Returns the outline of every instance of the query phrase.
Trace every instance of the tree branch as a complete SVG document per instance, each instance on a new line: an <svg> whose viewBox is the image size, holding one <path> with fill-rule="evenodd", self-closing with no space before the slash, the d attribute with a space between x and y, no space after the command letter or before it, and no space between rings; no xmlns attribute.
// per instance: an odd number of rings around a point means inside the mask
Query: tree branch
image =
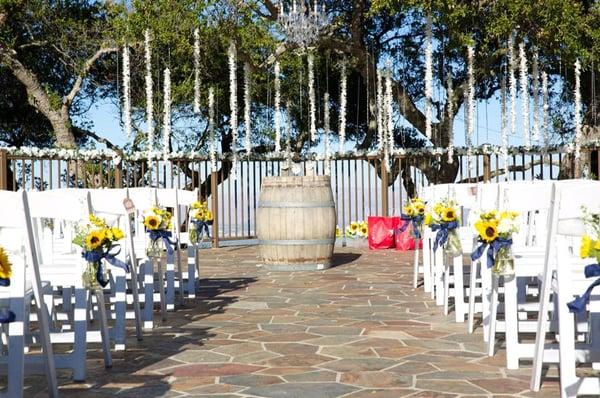
<svg viewBox="0 0 600 398"><path fill-rule="evenodd" d="M80 128L81 127L73 127L73 128L75 135L80 136L78 137L87 136L91 138L102 144L106 145L107 148L114 150L120 150L120 148L107 139L103 137L101 137L94 132L89 130Z"/></svg>
<svg viewBox="0 0 600 398"><path fill-rule="evenodd" d="M84 80L86 76L96 61L105 54L118 51L118 48L114 47L106 47L98 50L92 57L85 61L84 66L82 70L79 74L71 90L68 95L64 97L63 102L63 108L69 108L73 101L76 96L80 90Z"/></svg>

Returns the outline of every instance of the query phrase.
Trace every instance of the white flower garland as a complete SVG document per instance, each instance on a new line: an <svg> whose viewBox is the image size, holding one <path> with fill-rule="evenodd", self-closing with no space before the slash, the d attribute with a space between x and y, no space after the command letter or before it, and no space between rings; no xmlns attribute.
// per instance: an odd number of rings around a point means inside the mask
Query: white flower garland
<svg viewBox="0 0 600 398"><path fill-rule="evenodd" d="M251 71L249 63L246 62L244 65L244 114L245 136L245 145L246 155L250 157L251 151L251 86Z"/></svg>
<svg viewBox="0 0 600 398"><path fill-rule="evenodd" d="M193 109L194 113L199 114L200 112L200 57L200 45L199 30L197 27L194 31L194 100Z"/></svg>
<svg viewBox="0 0 600 398"><path fill-rule="evenodd" d="M575 159L579 160L581 152L581 142L582 128L581 113L582 109L581 96L581 87L580 78L581 68L581 64L578 58L575 63L575 87L574 98L575 102L574 106L574 110L575 138ZM577 162L575 167L578 167Z"/></svg>
<svg viewBox="0 0 600 398"><path fill-rule="evenodd" d="M394 152L394 131L393 108L393 97L392 88L391 65L389 60L386 67L385 92L385 107L385 118L387 137L388 152Z"/></svg>
<svg viewBox="0 0 600 398"><path fill-rule="evenodd" d="M430 140L432 132L432 108L433 86L433 49L432 26L432 20L429 14L427 18L426 33L425 62L425 108L426 130L426 137Z"/></svg>
<svg viewBox="0 0 600 398"><path fill-rule="evenodd" d="M510 102L510 131L511 135L516 135L516 113L517 91L517 82L515 74L515 65L514 42L513 35L511 35L508 40L508 58L509 80Z"/></svg>
<svg viewBox="0 0 600 398"><path fill-rule="evenodd" d="M145 83L146 95L147 141L148 142L147 149L150 153L154 148L154 140L153 117L153 82L152 78L151 49L151 39L149 30L145 30L145 62L146 70Z"/></svg>
<svg viewBox="0 0 600 398"><path fill-rule="evenodd" d="M383 96L382 71L378 69L377 72L377 82L376 91L377 99L376 97L377 109L377 121L378 143L378 150L383 151L385 143L385 136L383 123L385 111L383 107Z"/></svg>
<svg viewBox="0 0 600 398"><path fill-rule="evenodd" d="M448 100L447 107L447 116L449 121L448 126L448 135L449 139L448 146L448 163L453 164L454 146L454 133L453 129L454 107L455 105L453 100L454 92L452 80L452 76L450 73L447 78L447 96Z"/></svg>
<svg viewBox="0 0 600 398"><path fill-rule="evenodd" d="M237 151L238 129L238 118L237 95L237 73L236 75L237 52L235 43L231 41L228 52L230 87L230 127L232 135L232 150L234 155L233 159L231 175L232 179L236 181L237 173Z"/></svg>
<svg viewBox="0 0 600 398"><path fill-rule="evenodd" d="M209 142L210 140L209 149L209 153L211 165L211 172L217 172L216 147L216 142L214 121L215 113L214 104L215 106L214 92L214 88L210 86L209 91L208 99L209 113Z"/></svg>
<svg viewBox="0 0 600 398"><path fill-rule="evenodd" d="M274 85L275 92L274 105L274 118L275 140L275 152L277 153L281 152L281 111L280 107L281 99L281 93L280 70L280 65L278 61L275 62L274 71L275 76Z"/></svg>
<svg viewBox="0 0 600 398"><path fill-rule="evenodd" d="M539 69L538 54L536 51L533 56L532 69L532 79L533 101L533 117L532 136L534 141L540 141L539 111Z"/></svg>
<svg viewBox="0 0 600 398"><path fill-rule="evenodd" d="M474 65L474 47L470 44L467 49L468 66L467 75L468 92L467 99L468 116L467 117L467 147L472 149L475 121L474 122L475 114L475 100ZM467 159L469 169L474 167L470 154L469 153Z"/></svg>
<svg viewBox="0 0 600 398"><path fill-rule="evenodd" d="M522 99L521 103L522 107L522 125L523 129L524 145L526 148L530 146L529 116L529 101L528 78L528 71L527 60L525 50L525 45L523 41L519 45L520 71L520 86L522 94Z"/></svg>
<svg viewBox="0 0 600 398"><path fill-rule="evenodd" d="M310 136L311 142L315 143L316 137L316 101L315 97L314 76L314 58L313 54L309 51L308 58L308 73L309 95L310 129Z"/></svg>
<svg viewBox="0 0 600 398"><path fill-rule="evenodd" d="M292 157L291 136L292 130L291 115L290 111L291 107L289 100L286 103L286 154L285 158L291 165Z"/></svg>
<svg viewBox="0 0 600 398"><path fill-rule="evenodd" d="M546 149L549 145L550 120L549 107L549 98L548 77L546 72L542 71L541 77L542 81L542 123L543 141L543 145Z"/></svg>
<svg viewBox="0 0 600 398"><path fill-rule="evenodd" d="M345 151L346 125L346 117L347 95L347 89L346 60L343 60L341 64L340 89L341 90L340 95L339 125L339 152L343 154Z"/></svg>
<svg viewBox="0 0 600 398"><path fill-rule="evenodd" d="M166 160L169 150L170 139L171 133L171 84L170 71L168 67L164 71L164 98L163 121L163 155Z"/></svg>
<svg viewBox="0 0 600 398"><path fill-rule="evenodd" d="M500 96L501 104L501 141L502 155L505 172L506 179L508 179L508 126L507 103L507 97L506 76L503 76L501 82L501 92Z"/></svg>
<svg viewBox="0 0 600 398"><path fill-rule="evenodd" d="M330 161L332 156L331 152L330 133L330 106L329 93L325 91L324 96L324 137L325 141L324 145L325 149L325 175L331 175L330 169L331 169Z"/></svg>
<svg viewBox="0 0 600 398"><path fill-rule="evenodd" d="M130 80L130 67L129 48L126 43L123 49L123 72L124 110L124 128L127 139L131 139L132 133L131 105Z"/></svg>
<svg viewBox="0 0 600 398"><path fill-rule="evenodd" d="M50 158L65 160L112 160L116 165L122 161L139 161L153 159L160 159L162 154L158 151L151 152L141 151L123 153L108 149L96 149L92 150L78 149L23 147L0 147L0 150L6 151L9 156L18 157ZM561 146L551 146L547 148L540 146L533 146L528 150L523 147L509 147L508 155L528 154L551 153L573 153L576 145L570 144ZM392 155L397 156L413 155L440 156L448 152L448 148L432 147L424 147L420 148L397 148ZM180 160L211 161L211 154L200 151L175 151L168 154L167 160ZM471 155L502 155L502 147L486 144L470 149ZM376 151L347 151L346 155L332 153L331 160L366 156L375 157L382 155ZM214 149L214 168L216 172L216 160L232 160L232 153L216 154L216 141L212 139L209 149ZM272 152L264 154L253 154L253 160L281 160L283 155ZM582 145L582 149L593 150L600 150L600 139ZM324 154L312 153L307 153L302 157L307 160L325 160ZM469 151L466 147L455 147L453 152L457 155L465 156ZM211 97L209 89L209 125L210 123L210 107ZM212 100L214 110L214 96Z"/></svg>

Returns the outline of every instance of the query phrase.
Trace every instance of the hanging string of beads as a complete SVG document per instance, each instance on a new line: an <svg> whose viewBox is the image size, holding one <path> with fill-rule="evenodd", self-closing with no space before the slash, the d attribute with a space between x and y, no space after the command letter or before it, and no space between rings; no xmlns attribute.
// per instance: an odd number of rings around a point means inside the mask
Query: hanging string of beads
<svg viewBox="0 0 600 398"><path fill-rule="evenodd" d="M126 42L123 49L123 92L124 96L123 100L124 114L124 126L125 134L128 140L131 139L132 133L131 105L130 80L130 67L129 48Z"/></svg>
<svg viewBox="0 0 600 398"><path fill-rule="evenodd" d="M454 106L455 108L454 99L454 91L453 86L452 75L450 72L447 77L447 95L448 101L447 105L448 135L448 163L453 164L454 148Z"/></svg>
<svg viewBox="0 0 600 398"><path fill-rule="evenodd" d="M346 60L344 59L341 64L340 80L340 91L341 89L340 98L339 123L339 151L341 154L345 153L345 149L346 127L346 117L347 95L347 81Z"/></svg>
<svg viewBox="0 0 600 398"><path fill-rule="evenodd" d="M509 80L510 104L510 131L511 135L516 135L516 113L517 91L517 82L515 74L515 70L516 62L514 51L514 33L508 38L508 58Z"/></svg>
<svg viewBox="0 0 600 398"><path fill-rule="evenodd" d="M163 89L164 91L163 95L164 99L163 120L163 156L166 162L170 149L171 123L171 84L170 69L166 68L164 71L164 85Z"/></svg>
<svg viewBox="0 0 600 398"><path fill-rule="evenodd" d="M504 167L505 174L505 178L507 181L509 177L508 162L508 126L507 103L507 86L506 75L503 74L501 82L500 104L501 110L501 149Z"/></svg>
<svg viewBox="0 0 600 398"><path fill-rule="evenodd" d="M209 154L211 165L211 172L217 172L216 148L217 144L216 142L214 121L215 115L215 107L214 88L210 86L208 96L209 118L208 124L209 134L209 142L210 140L209 149Z"/></svg>
<svg viewBox="0 0 600 398"><path fill-rule="evenodd" d="M314 81L314 56L312 52L309 52L307 58L308 64L309 104L310 139L313 144L316 140L316 103Z"/></svg>
<svg viewBox="0 0 600 398"><path fill-rule="evenodd" d="M540 111L539 106L539 64L538 55L537 51L533 53L532 66L532 80L533 102L533 115L532 136L533 140L537 142L540 140L540 134L539 115Z"/></svg>
<svg viewBox="0 0 600 398"><path fill-rule="evenodd" d="M383 151L385 143L385 136L383 124L384 116L383 100L383 96L382 71L378 69L377 72L377 84L376 89L377 117L378 148L379 152Z"/></svg>
<svg viewBox="0 0 600 398"><path fill-rule="evenodd" d="M330 176L331 172L331 159L332 155L331 151L330 132L330 104L329 93L325 91L323 100L324 102L324 131L325 163L325 174Z"/></svg>
<svg viewBox="0 0 600 398"><path fill-rule="evenodd" d="M386 138L387 147L384 155L386 168L389 173L391 167L390 156L394 151L394 131L393 108L392 78L391 71L391 63L389 59L386 63L385 78L385 98L384 98Z"/></svg>
<svg viewBox="0 0 600 398"><path fill-rule="evenodd" d="M575 140L575 160L576 176L578 176L580 167L579 162L581 151L582 126L581 115L582 108L581 97L581 84L580 80L581 68L581 64L578 58L575 63L575 81L574 102L575 100L574 109Z"/></svg>
<svg viewBox="0 0 600 398"><path fill-rule="evenodd" d="M244 65L244 114L245 136L245 147L246 155L250 157L251 149L251 84L252 79L251 74L251 70L250 66L247 61Z"/></svg>
<svg viewBox="0 0 600 398"><path fill-rule="evenodd" d="M432 108L433 86L433 47L432 20L431 15L427 15L426 34L425 61L425 109L426 137L430 140L432 132Z"/></svg>
<svg viewBox="0 0 600 398"><path fill-rule="evenodd" d="M194 31L194 98L193 111L196 115L200 113L200 50L200 45L199 30L197 27Z"/></svg>
<svg viewBox="0 0 600 398"><path fill-rule="evenodd" d="M468 108L467 117L467 142L466 144L468 148L467 161L469 169L473 168L472 156L473 138L475 122L475 94L474 71L474 47L470 44L467 49L467 110Z"/></svg>
<svg viewBox="0 0 600 398"><path fill-rule="evenodd" d="M542 71L541 77L542 83L542 122L543 144L543 151L546 152L549 145L550 122L549 103L549 98L548 77L546 72Z"/></svg>
<svg viewBox="0 0 600 398"><path fill-rule="evenodd" d="M521 111L522 117L522 123L524 143L525 150L530 148L529 114L529 100L528 77L528 72L527 59L525 51L525 45L523 41L519 45L520 71L520 83L522 95L521 103L522 107Z"/></svg>
<svg viewBox="0 0 600 398"><path fill-rule="evenodd" d="M152 57L151 48L151 41L150 30L145 30L145 60L146 74L145 79L146 101L146 112L147 134L147 144L148 156L150 157L154 147L153 110L153 87L152 72L151 55Z"/></svg>
<svg viewBox="0 0 600 398"><path fill-rule="evenodd" d="M235 180L237 176L237 166L238 158L237 151L238 129L238 120L237 97L237 76L236 72L237 66L237 51L235 43L231 41L228 52L230 87L230 126L232 137L232 144L233 160L231 174L232 179Z"/></svg>

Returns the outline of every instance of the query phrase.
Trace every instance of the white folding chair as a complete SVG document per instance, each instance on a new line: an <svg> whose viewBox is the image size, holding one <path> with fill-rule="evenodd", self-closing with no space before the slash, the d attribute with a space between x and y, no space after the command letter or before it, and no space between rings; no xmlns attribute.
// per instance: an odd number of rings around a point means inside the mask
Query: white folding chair
<svg viewBox="0 0 600 398"><path fill-rule="evenodd" d="M587 330L587 338L585 342L576 343L575 338L577 319L567 306L574 296L581 294L594 279L586 279L583 273L585 265L595 260L577 258L579 238L586 232L581 216L581 209L584 205L591 213L600 214L600 182L593 181L579 182L575 181L569 184L556 184L554 188L553 203L549 218L549 225L544 256L544 267L541 277L542 281L535 348L531 382L531 388L535 391L539 391L543 363L556 362L555 344L545 344L548 327L547 315L550 310L551 294L556 311L555 317L558 324L558 335L559 366L561 397L575 397L580 394L597 396L600 392L600 384L597 377L579 377L576 373L577 364L600 362L600 334L598 326L598 316L600 312L600 298L597 292L592 291L590 301L579 318L583 315L592 325Z"/></svg>
<svg viewBox="0 0 600 398"><path fill-rule="evenodd" d="M127 189L99 189L89 191L92 210L94 214L105 219L109 223L120 226L125 232L124 242L125 246L120 254L129 266L131 275L130 282L131 297L133 304L133 312L127 312L128 299L127 274L123 269L114 267L110 268L110 280L111 302L114 303L114 311L110 314L115 320L115 326L111 329L115 343L115 350L125 349L126 335L125 331L126 319L135 319L137 340L142 340L141 319L139 296L139 281L137 275L138 264L131 224L128 211L124 205L124 201L127 197Z"/></svg>
<svg viewBox="0 0 600 398"><path fill-rule="evenodd" d="M33 242L33 231L26 198L24 191L14 192L0 191L0 243L7 252L13 265L12 269L13 273L8 287L0 287L0 302L14 313L15 319L4 328L3 339L7 339L7 347L0 351L4 353L8 348L8 354L0 357L3 370L8 370L8 384L5 392L0 393L0 397L14 398L23 396L24 373L45 373L48 384L48 392L51 397L58 397L58 391L55 366L55 357L50 338L48 311L42 296L42 285L36 253ZM25 354L26 344L26 336L30 334L28 317L32 296L36 304L39 327L37 333L43 350L41 355Z"/></svg>
<svg viewBox="0 0 600 398"><path fill-rule="evenodd" d="M68 368L73 370L73 378L77 381L85 381L86 369L86 342L98 342L102 344L105 367L112 367L112 358L110 350L110 339L106 309L103 290L98 290L93 293L97 304L97 316L99 320L99 331L88 331L88 322L89 308L93 308L90 292L84 288L81 275L86 265L84 260L81 256L81 249L71 244L65 238L71 239L71 235L66 235L56 247L51 259L46 258L39 250L40 270L44 281L48 281L55 288L63 287L62 307L67 318L60 319L73 322L73 332L57 330L51 333L51 342L56 343L73 344L74 348L72 353L57 358L56 363L57 368ZM89 192L73 190L42 191L31 191L26 193L34 226L34 240L36 248L41 246L41 237L34 225L39 225L42 219L53 219L55 224L62 223L69 229L82 220L87 220L91 209ZM70 292L74 287L75 307L71 312L71 302L72 298ZM52 310L58 312L56 306Z"/></svg>

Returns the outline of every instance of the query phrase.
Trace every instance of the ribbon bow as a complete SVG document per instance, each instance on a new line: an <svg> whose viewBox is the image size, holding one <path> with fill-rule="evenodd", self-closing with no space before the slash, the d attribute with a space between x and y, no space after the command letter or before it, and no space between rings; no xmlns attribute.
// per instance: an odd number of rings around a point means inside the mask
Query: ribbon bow
<svg viewBox="0 0 600 398"><path fill-rule="evenodd" d="M471 257L472 261L476 261L478 259L482 256L484 251L489 244L490 247L487 252L487 267L492 268L495 262L495 257L498 252L502 247L507 248L511 246L513 242L511 238L503 238L499 237L490 242L483 242L475 251L471 253Z"/></svg>
<svg viewBox="0 0 600 398"><path fill-rule="evenodd" d="M162 239L165 245L168 254L170 255L174 253L173 246L176 244L170 239L172 235L171 231L163 230L150 230L149 233L149 238L153 241L155 241L159 239Z"/></svg>
<svg viewBox="0 0 600 398"><path fill-rule="evenodd" d="M9 323L14 322L14 321L16 317L14 313L10 310L7 308L0 308L0 324L5 323Z"/></svg>
<svg viewBox="0 0 600 398"><path fill-rule="evenodd" d="M430 226L433 231L437 231L436 236L434 241L433 250L436 251L438 247L445 245L448 239L449 231L458 228L458 221L452 221L447 223L433 224Z"/></svg>
<svg viewBox="0 0 600 398"><path fill-rule="evenodd" d="M419 229L419 225L423 220L424 217L422 215L412 216L412 217L402 213L400 217L402 221L408 221L398 228L400 232L404 232L408 227L409 224L412 224L413 237L418 240L422 238Z"/></svg>
<svg viewBox="0 0 600 398"><path fill-rule="evenodd" d="M98 267L96 275L96 279L101 286L104 287L109 284L109 280L104 277L102 259L106 259L107 262L112 265L123 269L125 272L129 272L129 265L115 257L121 252L120 245L114 243L111 248L105 251L101 249L99 250L83 251L82 256L87 262L94 263L98 263Z"/></svg>
<svg viewBox="0 0 600 398"><path fill-rule="evenodd" d="M195 225L196 229L199 234L198 239L199 239L206 233L207 237L210 238L209 223L209 222L198 220L191 220L191 222Z"/></svg>
<svg viewBox="0 0 600 398"><path fill-rule="evenodd" d="M583 294L567 304L569 311L573 313L575 312L579 313L583 311L590 299L591 293L594 288L600 284L600 278L598 278L592 283L590 285ZM590 264L585 267L585 274L586 278L596 277L600 277L600 269L600 264Z"/></svg>

